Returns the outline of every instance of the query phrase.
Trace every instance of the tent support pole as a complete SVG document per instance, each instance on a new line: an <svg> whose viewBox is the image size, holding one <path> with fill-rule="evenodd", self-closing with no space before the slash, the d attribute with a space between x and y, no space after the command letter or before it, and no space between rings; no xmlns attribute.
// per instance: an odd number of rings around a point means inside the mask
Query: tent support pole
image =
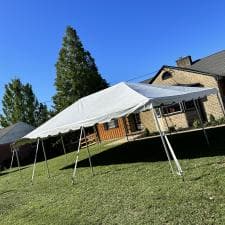
<svg viewBox="0 0 225 225"><path fill-rule="evenodd" d="M64 154L66 155L66 150L63 139L63 136L61 134L61 141L63 149Z"/></svg>
<svg viewBox="0 0 225 225"><path fill-rule="evenodd" d="M50 174L48 164L46 153L44 145L43 139L41 139L42 144L42 148L44 156L46 166L48 178L50 178Z"/></svg>
<svg viewBox="0 0 225 225"><path fill-rule="evenodd" d="M33 185L33 183L34 177L36 164L37 158L37 154L38 152L40 139L38 137L37 142L35 154L35 157L33 167L32 176L31 181Z"/></svg>
<svg viewBox="0 0 225 225"><path fill-rule="evenodd" d="M156 126L160 135L163 146L167 156L170 167L172 173L174 174L174 170L172 165L170 156L165 142L164 138L163 138L161 130L159 124L156 113L154 108L152 109L153 111L153 113Z"/></svg>
<svg viewBox="0 0 225 225"><path fill-rule="evenodd" d="M224 116L225 116L225 111L222 99L220 94L218 93L217 92L217 97L221 108Z"/></svg>
<svg viewBox="0 0 225 225"><path fill-rule="evenodd" d="M183 174L183 172L178 160L177 159L177 158L170 143L166 134L164 134L165 139L170 150L172 156L176 165L178 171L178 175L182 176Z"/></svg>
<svg viewBox="0 0 225 225"><path fill-rule="evenodd" d="M96 134L98 145L99 152L101 149L101 144L100 146L101 141L100 143L100 138L97 131L95 124L94 127L94 131Z"/></svg>
<svg viewBox="0 0 225 225"><path fill-rule="evenodd" d="M12 154L10 166L9 170L13 169L12 168L14 158L15 152L11 145L10 146Z"/></svg>
<svg viewBox="0 0 225 225"><path fill-rule="evenodd" d="M83 126L83 132L85 140L86 146L86 148L88 152L89 159L89 163L91 170L93 177L94 175L93 166L92 165L91 156L88 143L87 140L85 129Z"/></svg>
<svg viewBox="0 0 225 225"><path fill-rule="evenodd" d="M198 106L196 100L192 100L194 101L194 105L198 115L201 126L206 140L208 147L210 144L206 131L202 120Z"/></svg>
<svg viewBox="0 0 225 225"><path fill-rule="evenodd" d="M78 159L81 146L81 140L83 131L83 127L81 127L80 130L80 135L79 140L78 147L76 155L76 160L75 161L74 168L72 176L72 184L74 184L75 180L76 171L77 167Z"/></svg>
<svg viewBox="0 0 225 225"><path fill-rule="evenodd" d="M18 149L14 149L16 157L18 168L19 168L20 176L22 175L21 172L20 164L18 152Z"/></svg>
<svg viewBox="0 0 225 225"><path fill-rule="evenodd" d="M65 163L67 163L67 156L66 153L67 155L66 150L64 143L63 137L61 133L61 141L63 149L63 150L65 157Z"/></svg>

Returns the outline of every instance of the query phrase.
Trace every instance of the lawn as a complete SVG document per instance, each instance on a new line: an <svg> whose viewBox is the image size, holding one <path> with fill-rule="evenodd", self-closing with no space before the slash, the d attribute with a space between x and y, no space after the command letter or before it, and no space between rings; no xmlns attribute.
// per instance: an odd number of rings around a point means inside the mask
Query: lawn
<svg viewBox="0 0 225 225"><path fill-rule="evenodd" d="M37 164L34 185L30 185L32 166L25 166L20 174L16 168L12 171L5 171L0 174L0 225L10 224L21 225L28 224L32 225L45 224L108 224L119 224L124 225L129 224L150 224L163 225L168 224L172 225L179 224L186 225L191 224L195 225L202 224L225 224L225 147L223 138L224 128L220 128L216 130L208 131L211 142L211 148L206 147L202 134L198 132L176 135L169 137L179 158L182 167L185 172L184 181L179 177L170 173L169 166L162 148L159 138L155 138L127 143L116 146L103 145L99 150L96 146L91 147L95 176L92 177L88 162L86 149L82 149L77 174L76 185L71 185L72 170L75 153L71 152L66 157L62 156L49 160L49 166L52 178L47 178L44 161Z"/></svg>

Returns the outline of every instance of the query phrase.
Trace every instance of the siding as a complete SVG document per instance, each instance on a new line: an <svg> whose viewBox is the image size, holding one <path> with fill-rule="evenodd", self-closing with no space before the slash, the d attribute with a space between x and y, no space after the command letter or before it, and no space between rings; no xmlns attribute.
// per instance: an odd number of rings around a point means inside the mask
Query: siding
<svg viewBox="0 0 225 225"><path fill-rule="evenodd" d="M105 124L99 124L97 125L98 133L101 141L102 140L107 140L119 138L127 136L126 135L126 134L123 123L123 119L121 118L119 118L118 121L118 126L117 128L113 128L108 130L105 130L104 125Z"/></svg>

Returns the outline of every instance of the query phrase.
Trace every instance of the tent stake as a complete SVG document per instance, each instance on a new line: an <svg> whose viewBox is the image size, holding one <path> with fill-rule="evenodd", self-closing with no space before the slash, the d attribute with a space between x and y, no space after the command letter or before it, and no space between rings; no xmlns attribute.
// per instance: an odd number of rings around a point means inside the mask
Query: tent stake
<svg viewBox="0 0 225 225"><path fill-rule="evenodd" d="M89 150L89 146L87 141L86 132L85 134L85 129L83 126L83 133L85 138L86 148L88 152L89 158L89 163L92 173L93 177L94 175L94 173L92 164L91 159L91 155Z"/></svg>
<svg viewBox="0 0 225 225"><path fill-rule="evenodd" d="M76 172L78 160L80 150L81 146L81 142L82 134L83 130L81 126L80 131L80 135L78 147L76 155L76 160L75 161L73 173L72 178L72 184L74 184Z"/></svg>
<svg viewBox="0 0 225 225"><path fill-rule="evenodd" d="M46 165L48 178L50 178L50 174L48 165L46 153L44 145L43 139L41 139L42 144L42 148L44 156L45 162Z"/></svg>
<svg viewBox="0 0 225 225"><path fill-rule="evenodd" d="M201 125L205 138L208 146L210 145L210 144L206 131L202 120L198 106L196 102L196 100L192 100L194 101L194 105L198 115Z"/></svg>
<svg viewBox="0 0 225 225"><path fill-rule="evenodd" d="M171 160L166 144L162 134L161 130L157 117L157 115L154 108L152 109L153 111L153 113L156 126L160 135L163 146L167 156L168 160L171 170L171 171L174 175L174 170L172 165Z"/></svg>
<svg viewBox="0 0 225 225"><path fill-rule="evenodd" d="M36 164L37 158L38 149L40 140L38 137L37 142L35 154L35 157L33 167L32 177L31 179L32 185L33 183L34 177Z"/></svg>

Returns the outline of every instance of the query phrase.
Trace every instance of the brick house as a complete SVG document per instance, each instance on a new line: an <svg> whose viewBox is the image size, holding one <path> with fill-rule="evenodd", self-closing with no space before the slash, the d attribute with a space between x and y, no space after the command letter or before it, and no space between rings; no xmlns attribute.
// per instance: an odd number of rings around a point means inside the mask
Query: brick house
<svg viewBox="0 0 225 225"><path fill-rule="evenodd" d="M193 61L192 60L191 56L181 58L176 61L177 66L168 66L164 65L153 78L142 82L144 83L165 85L177 85L199 87L213 87L219 89L219 95L224 105L225 95L225 50L219 52L201 59ZM197 113L194 107L193 100L188 102L184 102L163 107L161 112L163 116L158 111L158 116L161 124L164 130L167 131L168 127L176 130L190 127L198 117ZM209 96L197 101L200 109L201 117L204 122L209 121L210 115L213 115L217 119L224 116L222 108L217 96ZM141 123L151 132L157 131L154 121L152 110L140 113Z"/></svg>
<svg viewBox="0 0 225 225"><path fill-rule="evenodd" d="M120 138L125 137L131 135L138 134L142 129L143 131L143 127L141 123L140 116L139 114L132 114L128 116L123 118L114 119L107 123L101 124L97 124L97 130L100 140L106 140Z"/></svg>

